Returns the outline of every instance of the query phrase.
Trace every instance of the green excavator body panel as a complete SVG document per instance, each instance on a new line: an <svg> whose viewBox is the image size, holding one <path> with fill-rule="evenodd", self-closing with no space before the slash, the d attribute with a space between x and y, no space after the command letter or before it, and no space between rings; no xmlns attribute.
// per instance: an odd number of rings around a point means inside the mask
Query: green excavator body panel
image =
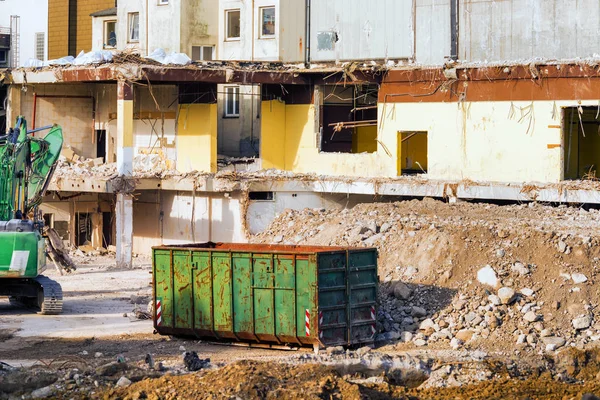
<svg viewBox="0 0 600 400"><path fill-rule="evenodd" d="M46 267L45 244L45 240L37 230L32 232L0 232L0 278L35 278L44 271Z"/></svg>

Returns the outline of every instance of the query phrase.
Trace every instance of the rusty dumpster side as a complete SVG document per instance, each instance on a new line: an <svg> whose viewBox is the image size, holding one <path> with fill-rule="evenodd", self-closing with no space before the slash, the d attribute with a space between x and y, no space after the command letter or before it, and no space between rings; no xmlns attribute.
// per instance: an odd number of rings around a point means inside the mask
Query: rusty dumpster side
<svg viewBox="0 0 600 400"><path fill-rule="evenodd" d="M221 340L280 345L312 346L347 345L373 342L375 333L377 282L377 251L373 249L355 249L323 247L213 243L153 247L154 328L159 334L192 336Z"/></svg>

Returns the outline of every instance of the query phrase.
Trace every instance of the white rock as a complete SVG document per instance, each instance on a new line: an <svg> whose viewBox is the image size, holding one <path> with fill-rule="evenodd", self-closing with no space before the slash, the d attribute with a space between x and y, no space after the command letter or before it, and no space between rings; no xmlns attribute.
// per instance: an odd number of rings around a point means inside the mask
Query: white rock
<svg viewBox="0 0 600 400"><path fill-rule="evenodd" d="M530 311L526 313L523 318L524 320L530 323L532 323L538 320L539 318L539 317L534 311Z"/></svg>
<svg viewBox="0 0 600 400"><path fill-rule="evenodd" d="M558 275L561 277L566 280L570 280L571 278L571 274L566 273L562 272Z"/></svg>
<svg viewBox="0 0 600 400"><path fill-rule="evenodd" d="M404 276L408 278L411 278L418 274L418 269L412 266L408 266L404 269L403 274Z"/></svg>
<svg viewBox="0 0 600 400"><path fill-rule="evenodd" d="M493 287L497 286L498 282L497 274L494 270L490 265L486 265L486 266L480 269L477 273L477 279L480 283L488 285Z"/></svg>
<svg viewBox="0 0 600 400"><path fill-rule="evenodd" d="M31 394L31 398L34 399L42 399L50 397L54 392L54 388L51 386L47 386L39 389L34 390Z"/></svg>
<svg viewBox="0 0 600 400"><path fill-rule="evenodd" d="M493 295L488 296L488 300L495 306L497 306L501 304L501 302L500 298L496 295L492 294Z"/></svg>
<svg viewBox="0 0 600 400"><path fill-rule="evenodd" d="M534 291L532 289L528 288L522 288L520 291L520 293L527 297L532 297L534 295Z"/></svg>
<svg viewBox="0 0 600 400"><path fill-rule="evenodd" d="M516 344L524 344L526 341L527 335L523 334L520 334L517 339Z"/></svg>
<svg viewBox="0 0 600 400"><path fill-rule="evenodd" d="M568 247L566 243L563 241L561 239L558 243L557 248L559 252L564 253L565 253Z"/></svg>
<svg viewBox="0 0 600 400"><path fill-rule="evenodd" d="M498 296L503 304L509 304L513 301L515 296L515 291L511 288L507 287L503 287L498 290Z"/></svg>
<svg viewBox="0 0 600 400"><path fill-rule="evenodd" d="M426 318L428 319L423 320L419 326L419 328L420 330L435 329L435 325L434 321L430 318Z"/></svg>
<svg viewBox="0 0 600 400"><path fill-rule="evenodd" d="M425 340L421 339L416 339L414 342L415 345L419 347L426 346L427 344L427 342Z"/></svg>
<svg viewBox="0 0 600 400"><path fill-rule="evenodd" d="M96 352L94 355L95 358L99 358L103 356L103 353L99 352Z"/></svg>
<svg viewBox="0 0 600 400"><path fill-rule="evenodd" d="M274 243L279 243L283 242L284 238L282 235L277 235L279 236L275 236L273 240Z"/></svg>
<svg viewBox="0 0 600 400"><path fill-rule="evenodd" d="M414 335L413 334L413 333L406 331L405 331L400 334L400 338L402 342L408 342L412 341Z"/></svg>
<svg viewBox="0 0 600 400"><path fill-rule="evenodd" d="M576 318L572 320L572 325L574 329L580 330L589 328L592 322L592 318L588 315L584 315Z"/></svg>
<svg viewBox="0 0 600 400"><path fill-rule="evenodd" d="M552 333L550 329L543 329L540 333L540 337L544 338L547 337L551 337L552 335Z"/></svg>
<svg viewBox="0 0 600 400"><path fill-rule="evenodd" d="M545 349L547 352L554 351L557 349L557 345L550 343L551 344L546 344Z"/></svg>
<svg viewBox="0 0 600 400"><path fill-rule="evenodd" d="M456 350L462 346L463 344L463 342L459 339L455 337L456 338L452 338L450 342L450 345L452 349Z"/></svg>
<svg viewBox="0 0 600 400"><path fill-rule="evenodd" d="M496 251L496 255L499 259L500 258L504 257L505 253L505 250L503 249L497 249Z"/></svg>
<svg viewBox="0 0 600 400"><path fill-rule="evenodd" d="M126 387L130 386L132 382L127 378L123 376L117 381L116 386L119 387Z"/></svg>
<svg viewBox="0 0 600 400"><path fill-rule="evenodd" d="M511 268L512 271L522 276L528 275L530 272L529 268L522 263L520 262L516 262Z"/></svg>
<svg viewBox="0 0 600 400"><path fill-rule="evenodd" d="M542 342L547 345L546 346L550 345L555 346L554 349L564 346L565 342L566 342L564 338L560 337L552 336L548 336L550 337L542 337Z"/></svg>
<svg viewBox="0 0 600 400"><path fill-rule="evenodd" d="M589 279L584 274L580 273L573 273L572 275L571 273L571 278L575 284L579 284L584 283Z"/></svg>

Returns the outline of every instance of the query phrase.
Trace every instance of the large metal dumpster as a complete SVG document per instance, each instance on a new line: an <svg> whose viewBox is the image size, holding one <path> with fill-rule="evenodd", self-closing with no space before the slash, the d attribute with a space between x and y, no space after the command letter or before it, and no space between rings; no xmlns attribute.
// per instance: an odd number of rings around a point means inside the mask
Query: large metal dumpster
<svg viewBox="0 0 600 400"><path fill-rule="evenodd" d="M200 338L289 346L317 346L350 345L373 342L375 337L377 285L377 249L217 243L196 244L153 247L154 328L158 333L169 335L193 335Z"/></svg>

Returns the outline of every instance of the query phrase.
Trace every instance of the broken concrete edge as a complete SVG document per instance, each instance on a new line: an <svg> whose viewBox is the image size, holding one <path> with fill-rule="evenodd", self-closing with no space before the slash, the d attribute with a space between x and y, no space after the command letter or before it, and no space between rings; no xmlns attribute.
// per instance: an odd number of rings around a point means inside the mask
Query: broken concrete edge
<svg viewBox="0 0 600 400"><path fill-rule="evenodd" d="M59 175L54 178L49 187L49 191L70 192L88 192L107 193L130 192L134 190L167 190L223 193L237 191L288 191L322 193L360 194L392 196L427 197L449 199L493 199L497 200L600 204L600 185L595 182L571 181L553 184L529 183L515 184L465 181L451 183L440 180L420 180L412 178L392 178L366 179L343 177L322 177L306 175L275 175L267 173L233 174L185 174L162 177L152 177L137 173L127 178L119 177L116 173L110 176L66 177Z"/></svg>

